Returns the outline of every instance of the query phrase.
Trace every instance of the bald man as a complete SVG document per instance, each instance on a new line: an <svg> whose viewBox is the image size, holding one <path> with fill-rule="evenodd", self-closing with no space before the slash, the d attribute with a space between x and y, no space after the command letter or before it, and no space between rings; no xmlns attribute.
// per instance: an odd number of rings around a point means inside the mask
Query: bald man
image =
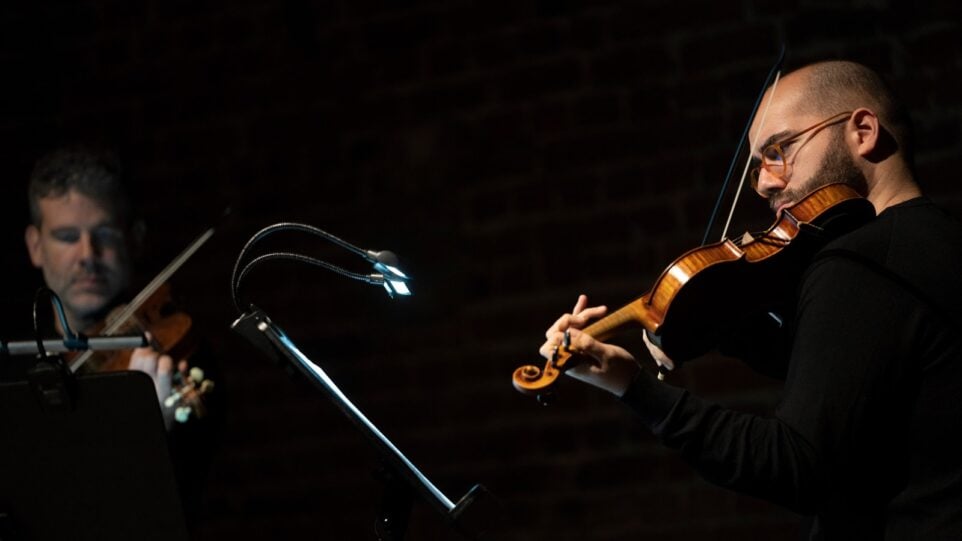
<svg viewBox="0 0 962 541"><path fill-rule="evenodd" d="M823 62L795 70L766 92L767 114L752 125L753 186L777 214L821 186L841 181L855 188L875 207L876 219L822 247L802 276L795 312L781 328L763 323L752 329L753 340L731 340L727 352L784 377L784 395L772 418L723 409L641 371L630 352L596 340L578 330L607 312L604 306L589 307L585 295L548 329L541 354L549 357L568 332L572 349L591 360L567 373L620 397L665 444L676 449L706 478L720 485L781 504L809 517L806 535L812 539L962 539L962 347L962 226L923 197L913 173L912 136L908 115L876 73L854 62ZM645 337L652 357L663 366L673 367L673 361Z"/></svg>

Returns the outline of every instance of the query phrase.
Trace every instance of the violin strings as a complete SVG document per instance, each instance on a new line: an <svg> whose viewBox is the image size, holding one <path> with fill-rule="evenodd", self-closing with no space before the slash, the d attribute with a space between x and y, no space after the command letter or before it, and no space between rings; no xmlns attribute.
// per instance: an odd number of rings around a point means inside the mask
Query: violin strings
<svg viewBox="0 0 962 541"><path fill-rule="evenodd" d="M780 247L784 247L790 245L790 239L783 238L769 235L769 231L763 232L748 232L747 234L749 239L746 243L745 237L734 238L729 240L737 247L741 248L750 243L757 243Z"/></svg>

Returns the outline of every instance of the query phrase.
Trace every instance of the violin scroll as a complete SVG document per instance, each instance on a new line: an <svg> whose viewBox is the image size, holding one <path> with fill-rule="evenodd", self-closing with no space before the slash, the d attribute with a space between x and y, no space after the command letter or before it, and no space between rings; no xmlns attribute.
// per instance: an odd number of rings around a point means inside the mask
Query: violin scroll
<svg viewBox="0 0 962 541"><path fill-rule="evenodd" d="M558 378L563 372L577 364L572 358L572 354L562 345L556 350L551 359L547 360L543 369L535 365L525 365L518 368L513 372L512 381L514 388L523 394L529 395L540 396L547 392L555 383Z"/></svg>
<svg viewBox="0 0 962 541"><path fill-rule="evenodd" d="M171 395L164 400L163 406L169 409L174 407L174 419L180 423L185 423L193 416L200 419L206 415L206 408L201 397L214 390L214 382L206 378L203 370L197 367L193 367L187 372L186 376L180 371L175 372Z"/></svg>

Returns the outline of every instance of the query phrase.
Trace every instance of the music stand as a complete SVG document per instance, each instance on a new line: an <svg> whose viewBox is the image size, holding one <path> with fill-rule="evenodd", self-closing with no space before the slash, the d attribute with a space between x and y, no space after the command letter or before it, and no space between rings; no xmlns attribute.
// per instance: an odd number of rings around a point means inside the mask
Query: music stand
<svg viewBox="0 0 962 541"><path fill-rule="evenodd" d="M188 536L166 441L166 433L152 380L146 374L138 372L114 372L65 378L61 383L68 392L58 397L56 386L45 387L33 379L0 383L0 425L4 435L0 450L0 538L4 541L62 539L85 540L187 540Z"/></svg>
<svg viewBox="0 0 962 541"><path fill-rule="evenodd" d="M281 328L274 324L264 312L252 306L252 311L245 313L230 326L277 363L286 359L341 410L367 439L378 453L384 467L378 476L386 487L375 529L378 539L384 541L398 541L404 538L412 503L417 498L426 503L437 512L443 521L468 540L492 539L498 534L494 531L501 512L500 505L481 484L474 485L456 504L443 494L363 413L337 386L324 370L301 352Z"/></svg>

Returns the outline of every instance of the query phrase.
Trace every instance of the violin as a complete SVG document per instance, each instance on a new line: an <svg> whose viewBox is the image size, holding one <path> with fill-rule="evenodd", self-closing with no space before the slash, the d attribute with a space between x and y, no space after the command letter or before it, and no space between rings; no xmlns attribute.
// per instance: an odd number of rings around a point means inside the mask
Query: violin
<svg viewBox="0 0 962 541"><path fill-rule="evenodd" d="M192 317L177 307L173 300L169 283L163 283L132 310L132 304L127 304L116 307L107 315L103 323L93 330L93 335L108 336L118 334L150 334L148 345L153 349L178 359L187 358L193 353L196 346L192 331ZM88 358L79 357L70 363L72 369L87 372L119 371L128 369L131 354L130 350L95 352Z"/></svg>
<svg viewBox="0 0 962 541"><path fill-rule="evenodd" d="M189 314L179 309L173 301L168 280L213 234L212 228L205 232L192 243L127 304L118 306L108 314L102 327L94 333L101 336L136 333L150 335L149 347L176 360L189 358L195 351L197 343L192 332L192 319ZM214 382L206 378L200 367L190 367L183 372L175 366L172 376L172 394L164 399L164 407L175 409L174 418L180 422L186 422L191 416L202 417L207 413L202 400L203 395L213 390ZM132 351L97 352L88 350L68 362L71 372L96 372L128 370Z"/></svg>
<svg viewBox="0 0 962 541"><path fill-rule="evenodd" d="M829 240L863 224L875 217L874 206L846 184L829 184L816 190L790 207L785 208L772 226L762 233L745 236L741 243L728 239L689 250L666 267L646 294L581 330L598 340L607 340L622 330L641 327L652 342L676 361L688 360L708 352L740 321L751 314L790 309L792 296L808 261ZM513 386L523 394L541 395L549 391L561 374L578 363L579 359L563 343L543 367L528 364L515 370L512 379Z"/></svg>

